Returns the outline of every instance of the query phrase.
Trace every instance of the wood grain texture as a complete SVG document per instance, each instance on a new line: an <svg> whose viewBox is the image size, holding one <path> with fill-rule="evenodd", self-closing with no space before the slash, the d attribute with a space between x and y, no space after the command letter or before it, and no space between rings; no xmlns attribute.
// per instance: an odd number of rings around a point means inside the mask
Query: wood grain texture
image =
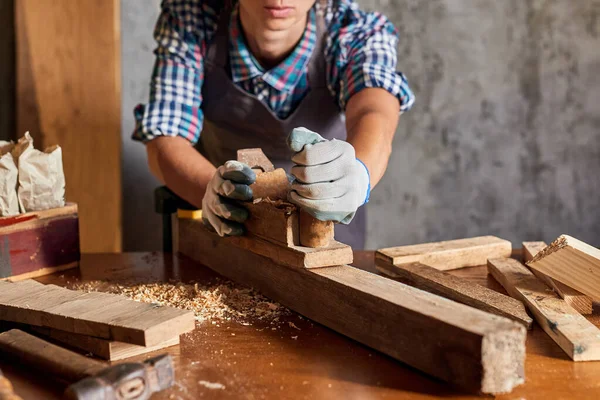
<svg viewBox="0 0 600 400"><path fill-rule="evenodd" d="M589 296L595 301L600 301L600 250L568 235L563 235L528 262L527 265L532 269L540 272L576 290Z"/></svg>
<svg viewBox="0 0 600 400"><path fill-rule="evenodd" d="M593 310L593 300L588 296L560 282L553 279L541 272L534 269L531 271L541 280L550 287L572 307L580 313L585 315L592 314ZM536 254L540 252L548 246L545 242L523 242L523 256L524 262L529 262L534 258Z"/></svg>
<svg viewBox="0 0 600 400"><path fill-rule="evenodd" d="M377 251L376 257L388 263L398 265L402 264L419 263L441 270L449 270L466 267L484 265L488 258L501 257L510 257L512 250L511 242L492 236L478 237L413 245L385 248Z"/></svg>
<svg viewBox="0 0 600 400"><path fill-rule="evenodd" d="M299 233L300 245L313 248L320 248L327 247L334 238L334 221L322 221L315 218L304 210L299 210Z"/></svg>
<svg viewBox="0 0 600 400"><path fill-rule="evenodd" d="M0 320L10 321L24 324L51 328L69 332L145 346L152 346L160 344L194 328L195 322L193 313L189 311L137 302L117 295L93 292L89 293L74 291L53 285L44 285L31 280L13 283L9 282L0 282Z"/></svg>
<svg viewBox="0 0 600 400"><path fill-rule="evenodd" d="M263 172L271 172L275 170L274 166L270 160L265 155L261 148L251 148L247 149L241 149L237 151L237 160L247 165L253 169L259 169Z"/></svg>
<svg viewBox="0 0 600 400"><path fill-rule="evenodd" d="M260 237L266 240L280 245L289 247L300 244L299 238L298 213L295 206L286 202L275 202L268 200L255 202L246 202L241 204L249 210L249 217L244 224L245 228L247 232Z"/></svg>
<svg viewBox="0 0 600 400"><path fill-rule="evenodd" d="M285 170L280 168L270 172L257 173L256 178L256 182L249 186L252 190L253 197L255 200L268 198L272 200L287 200L288 194L291 186L286 174Z"/></svg>
<svg viewBox="0 0 600 400"><path fill-rule="evenodd" d="M71 203L64 207L38 212L32 212L15 216L0 218L0 280L7 278L14 280L43 275L76 266L80 258L78 209L76 204Z"/></svg>
<svg viewBox="0 0 600 400"><path fill-rule="evenodd" d="M81 234L81 249L85 252L121 251L121 139L119 2L115 0L98 1L38 0L23 0L16 3L17 81L17 129L20 134L30 131L39 149L55 144L62 146L67 199L80 204Z"/></svg>
<svg viewBox="0 0 600 400"><path fill-rule="evenodd" d="M524 302L542 328L565 352L574 361L583 361L600 360L600 330L575 310L530 272L523 264L516 260L507 258L488 259L488 271L505 289L511 296Z"/></svg>
<svg viewBox="0 0 600 400"><path fill-rule="evenodd" d="M429 374L470 390L491 393L507 392L523 382L524 344L526 331L523 326L507 319L493 315L346 265L317 269L287 268L274 262L270 259L242 249L233 249L228 241L207 230L200 221L180 220L180 252L236 281L255 287L266 295L317 322Z"/></svg>
<svg viewBox="0 0 600 400"><path fill-rule="evenodd" d="M100 358L110 361L115 361L151 352L180 344L179 336L176 336L166 341L153 346L141 346L133 344L109 340L100 338L41 327L31 327L34 332L66 345L83 351L87 354L90 353Z"/></svg>
<svg viewBox="0 0 600 400"><path fill-rule="evenodd" d="M394 265L386 263L381 260L375 260L379 271L393 278L398 278L412 286L487 312L505 317L520 323L528 329L532 328L533 320L528 314L522 302L482 286L457 277L422 264L412 264Z"/></svg>

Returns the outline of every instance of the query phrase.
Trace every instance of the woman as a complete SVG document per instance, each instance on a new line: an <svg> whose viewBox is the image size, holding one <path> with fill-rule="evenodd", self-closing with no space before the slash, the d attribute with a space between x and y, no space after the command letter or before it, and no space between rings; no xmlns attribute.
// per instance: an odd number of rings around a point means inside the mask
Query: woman
<svg viewBox="0 0 600 400"><path fill-rule="evenodd" d="M242 224L248 212L227 199L250 199L254 173L246 166L235 161L237 149L260 147L276 166L286 168L294 179L289 199L319 219L340 222L335 238L358 249L364 248L365 218L362 207L385 172L399 115L411 107L414 99L404 76L396 71L397 31L383 15L360 11L353 0L250 0L228 1L192 0L165 0L154 33L158 44L149 103L135 108L136 128L132 138L146 142L149 166L154 175L182 198L203 209L203 218L221 235L243 234Z"/></svg>

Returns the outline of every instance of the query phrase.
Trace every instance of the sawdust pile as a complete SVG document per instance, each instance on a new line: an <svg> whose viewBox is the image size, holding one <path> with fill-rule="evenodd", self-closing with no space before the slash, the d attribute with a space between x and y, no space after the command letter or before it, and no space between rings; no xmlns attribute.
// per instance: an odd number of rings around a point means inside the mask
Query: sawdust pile
<svg viewBox="0 0 600 400"><path fill-rule="evenodd" d="M207 322L216 323L230 321L238 322L247 325L257 321L273 322L278 321L279 317L290 314L289 310L281 305L270 300L252 289L239 286L229 281L223 280L217 280L205 286L196 283L186 284L180 282L133 284L129 285L119 284L108 284L104 281L94 281L72 284L73 289L87 292L100 291L122 295L136 301L169 306L182 309L192 310L200 323Z"/></svg>

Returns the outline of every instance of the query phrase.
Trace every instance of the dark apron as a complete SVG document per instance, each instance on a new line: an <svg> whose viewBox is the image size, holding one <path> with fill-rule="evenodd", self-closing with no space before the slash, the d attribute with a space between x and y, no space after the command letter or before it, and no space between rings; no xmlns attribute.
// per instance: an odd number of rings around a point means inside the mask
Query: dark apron
<svg viewBox="0 0 600 400"><path fill-rule="evenodd" d="M205 76L202 89L204 121L203 128L197 148L213 165L219 166L230 160L236 160L238 149L260 147L276 167L283 168L289 172L293 164L291 160L292 153L286 143L287 136L295 127L305 127L318 133L326 139L346 140L345 118L327 87L326 70L324 51L326 36L325 17L317 7L317 41L308 68L309 92L293 112L285 119L281 119L256 97L235 85L230 76L229 54L229 30L230 10L225 10L221 13L214 41L210 46L205 61ZM366 220L364 207L361 207L350 225L336 224L336 240L351 245L355 250L364 249Z"/></svg>

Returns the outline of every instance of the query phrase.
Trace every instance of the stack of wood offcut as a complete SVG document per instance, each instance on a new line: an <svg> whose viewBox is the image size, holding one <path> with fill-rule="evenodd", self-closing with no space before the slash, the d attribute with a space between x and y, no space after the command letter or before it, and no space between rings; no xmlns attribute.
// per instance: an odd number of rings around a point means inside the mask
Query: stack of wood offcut
<svg viewBox="0 0 600 400"><path fill-rule="evenodd" d="M593 303L600 301L600 250L570 236L564 235L549 245L543 242L523 242L522 258L511 254L511 242L490 236L381 249L376 253L377 268L383 273L416 287L488 312L512 319L531 329L532 321L527 312L534 318L539 325L564 351L574 361L587 361L600 360L600 330L583 315L593 314ZM486 264L489 272L506 291L510 297L445 272L449 270Z"/></svg>
<svg viewBox="0 0 600 400"><path fill-rule="evenodd" d="M194 329L195 319L192 311L153 304L137 302L115 294L75 291L54 285L45 285L33 280L24 280L17 282L0 282L0 321L5 329L16 327L51 340L67 347L111 361L126 358L179 344L179 336Z"/></svg>

